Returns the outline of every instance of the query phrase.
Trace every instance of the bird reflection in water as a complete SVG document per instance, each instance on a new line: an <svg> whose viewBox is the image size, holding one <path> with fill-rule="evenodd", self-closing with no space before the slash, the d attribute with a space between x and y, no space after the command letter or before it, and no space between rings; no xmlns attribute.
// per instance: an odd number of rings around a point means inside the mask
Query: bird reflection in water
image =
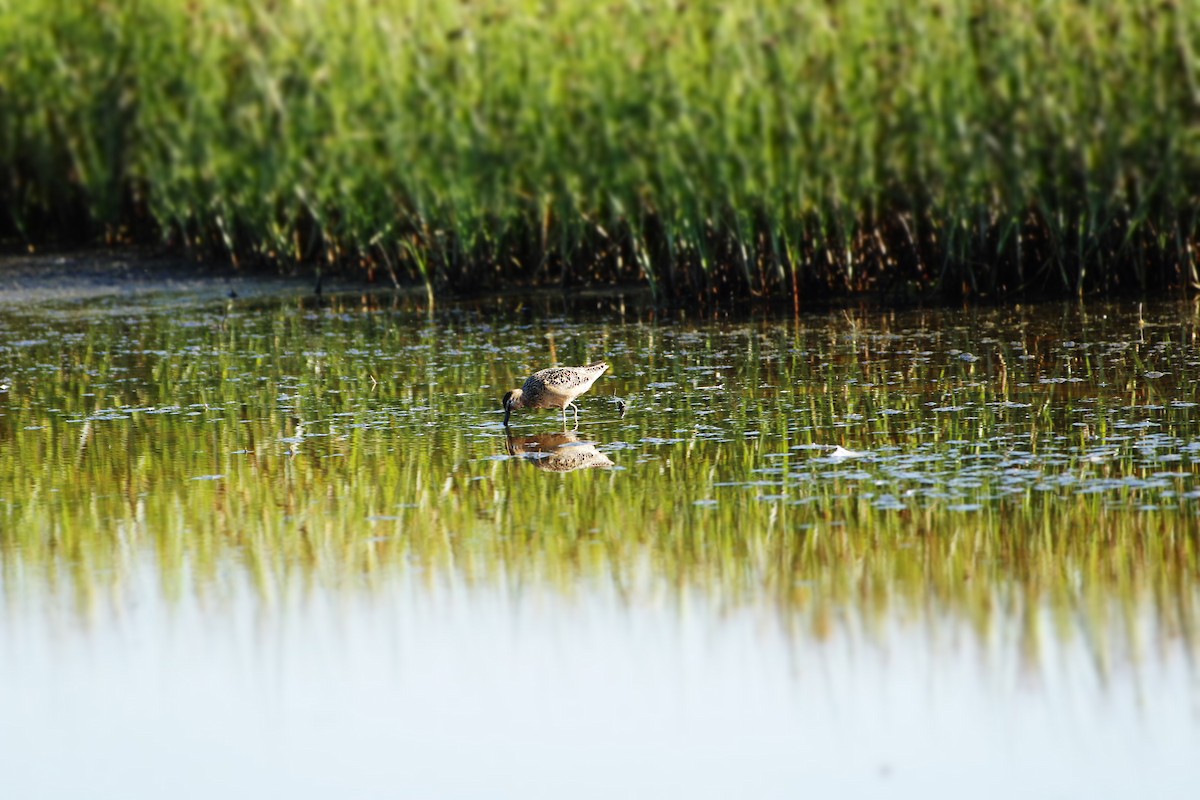
<svg viewBox="0 0 1200 800"><path fill-rule="evenodd" d="M611 468L615 464L605 454L596 449L595 443L581 440L575 431L565 431L560 433L520 436L510 434L507 438L507 448L509 455L521 457L540 469L553 472L567 472L587 468Z"/></svg>

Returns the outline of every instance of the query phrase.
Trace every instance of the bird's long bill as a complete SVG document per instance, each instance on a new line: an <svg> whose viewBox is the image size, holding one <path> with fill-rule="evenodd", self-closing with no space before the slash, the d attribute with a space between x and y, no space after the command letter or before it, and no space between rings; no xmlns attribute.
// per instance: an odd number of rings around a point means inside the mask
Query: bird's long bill
<svg viewBox="0 0 1200 800"><path fill-rule="evenodd" d="M504 427L508 427L509 423L509 419L511 414L511 407L505 406L505 415L503 423Z"/></svg>

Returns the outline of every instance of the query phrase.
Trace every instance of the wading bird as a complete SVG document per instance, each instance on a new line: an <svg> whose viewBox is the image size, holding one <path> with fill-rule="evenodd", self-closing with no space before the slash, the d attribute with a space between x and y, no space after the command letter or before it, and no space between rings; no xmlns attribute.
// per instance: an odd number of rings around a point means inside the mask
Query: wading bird
<svg viewBox="0 0 1200 800"><path fill-rule="evenodd" d="M502 403L505 412L504 425L508 426L510 416L513 410L525 408L541 409L562 408L564 426L566 421L566 410L569 405L574 409L576 424L578 420L578 408L573 401L591 388L594 383L610 366L604 362L597 362L586 366L550 368L536 372L527 379L521 388L510 391L503 396Z"/></svg>

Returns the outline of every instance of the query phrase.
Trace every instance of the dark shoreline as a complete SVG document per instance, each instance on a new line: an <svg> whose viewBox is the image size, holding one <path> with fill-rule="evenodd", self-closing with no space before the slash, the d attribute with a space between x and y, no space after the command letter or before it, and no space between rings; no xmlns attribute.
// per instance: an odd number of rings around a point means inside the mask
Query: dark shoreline
<svg viewBox="0 0 1200 800"><path fill-rule="evenodd" d="M368 281L363 272L336 268L319 271L314 264L298 264L289 274L267 267L240 268L219 260L205 260L142 247L62 248L29 253L0 251L0 306L53 301L71 302L157 295L182 295L196 302L274 297L291 297L315 300L347 295L399 299L425 310L441 306L482 309L492 306L549 314L608 310L623 313L627 309L658 315L709 317L738 317L748 314L814 313L860 309L880 312L959 307L1006 308L1043 304L1114 303L1133 301L1193 300L1195 293L1188 288L1160 289L1126 297L1094 292L1081 297L1056 294L1029 296L950 296L935 292L907 295L879 291L803 297L798 307L787 297L749 297L735 293L705 305L671 303L669 297L656 297L649 283L554 285L481 286L469 291L444 286L432 295L422 284L396 286L382 275Z"/></svg>

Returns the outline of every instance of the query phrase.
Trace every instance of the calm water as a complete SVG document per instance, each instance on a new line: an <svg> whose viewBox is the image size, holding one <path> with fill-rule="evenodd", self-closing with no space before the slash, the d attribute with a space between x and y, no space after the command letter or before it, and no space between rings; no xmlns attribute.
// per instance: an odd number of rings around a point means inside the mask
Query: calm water
<svg viewBox="0 0 1200 800"><path fill-rule="evenodd" d="M1053 305L995 311L844 312L736 321L657 317L631 302L499 301L429 313L414 302L369 297L205 299L183 294L20 303L0 297L0 787L12 797L415 796L941 796L1124 796L1188 796L1200 774L1200 644L1200 354L1197 305ZM577 430L551 412L517 412L506 435L498 398L536 368L606 359L613 368L582 401Z"/></svg>

